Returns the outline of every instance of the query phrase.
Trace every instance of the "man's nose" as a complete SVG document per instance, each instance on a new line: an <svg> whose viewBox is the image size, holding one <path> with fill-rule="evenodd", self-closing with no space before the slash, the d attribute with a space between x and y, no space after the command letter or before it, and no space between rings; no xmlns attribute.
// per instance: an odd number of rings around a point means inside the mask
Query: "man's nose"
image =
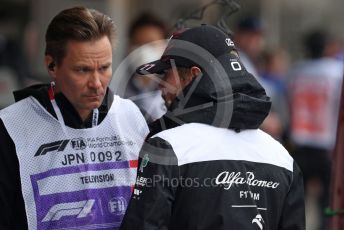
<svg viewBox="0 0 344 230"><path fill-rule="evenodd" d="M97 89L101 87L102 83L101 85L101 75L97 72L99 71L94 71L92 75L91 73L91 75L88 82L88 86L91 88Z"/></svg>

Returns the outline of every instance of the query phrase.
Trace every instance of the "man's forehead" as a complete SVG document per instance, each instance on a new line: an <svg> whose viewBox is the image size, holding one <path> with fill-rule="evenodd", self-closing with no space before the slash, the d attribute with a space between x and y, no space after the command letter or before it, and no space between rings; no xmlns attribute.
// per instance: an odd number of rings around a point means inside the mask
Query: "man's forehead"
<svg viewBox="0 0 344 230"><path fill-rule="evenodd" d="M71 40L67 42L65 52L66 50L66 53L65 58L78 59L112 59L112 46L108 38L107 37L103 37L103 38L93 41L81 41Z"/></svg>

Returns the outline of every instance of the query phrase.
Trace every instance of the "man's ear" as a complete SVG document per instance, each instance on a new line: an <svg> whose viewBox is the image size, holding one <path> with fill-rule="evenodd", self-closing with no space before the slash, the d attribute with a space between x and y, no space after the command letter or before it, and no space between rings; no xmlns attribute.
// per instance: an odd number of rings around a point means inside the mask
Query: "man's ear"
<svg viewBox="0 0 344 230"><path fill-rule="evenodd" d="M188 70L187 76L183 79L182 80L184 86L185 86L191 83L194 78L201 76L202 71L201 70L199 67L194 66L192 67Z"/></svg>
<svg viewBox="0 0 344 230"><path fill-rule="evenodd" d="M45 64L47 68L49 75L54 78L56 77L55 71L55 67L56 65L54 59L51 57L53 56L47 55L45 57Z"/></svg>
<svg viewBox="0 0 344 230"><path fill-rule="evenodd" d="M191 67L191 70L192 78L200 76L202 72L200 68L196 66Z"/></svg>

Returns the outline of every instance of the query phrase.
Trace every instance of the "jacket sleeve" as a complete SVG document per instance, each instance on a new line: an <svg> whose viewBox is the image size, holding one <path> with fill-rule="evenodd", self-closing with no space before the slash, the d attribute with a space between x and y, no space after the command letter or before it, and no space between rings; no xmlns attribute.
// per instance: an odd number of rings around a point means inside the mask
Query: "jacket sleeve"
<svg viewBox="0 0 344 230"><path fill-rule="evenodd" d="M125 215L120 229L123 230L164 230L168 229L171 216L174 195L178 186L179 171L177 163L177 159L171 147L167 142L160 138L152 138L145 142L141 151L140 154L137 177L132 197Z"/></svg>
<svg viewBox="0 0 344 230"><path fill-rule="evenodd" d="M294 161L293 172L293 179L288 193L285 200L281 218L279 224L279 230L305 230L305 210L304 193L303 176L298 166Z"/></svg>
<svg viewBox="0 0 344 230"><path fill-rule="evenodd" d="M1 119L0 120L0 229L2 230L27 229L27 223L25 211L24 202L21 189L19 169L19 165L17 157L15 150L15 146L6 129Z"/></svg>

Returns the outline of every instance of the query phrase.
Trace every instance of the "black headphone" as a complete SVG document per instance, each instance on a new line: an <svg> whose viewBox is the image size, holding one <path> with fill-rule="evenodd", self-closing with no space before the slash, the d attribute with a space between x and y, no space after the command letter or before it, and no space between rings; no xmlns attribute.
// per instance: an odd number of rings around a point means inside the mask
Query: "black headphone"
<svg viewBox="0 0 344 230"><path fill-rule="evenodd" d="M51 62L48 66L48 69L51 71L53 71L55 66L55 62Z"/></svg>

